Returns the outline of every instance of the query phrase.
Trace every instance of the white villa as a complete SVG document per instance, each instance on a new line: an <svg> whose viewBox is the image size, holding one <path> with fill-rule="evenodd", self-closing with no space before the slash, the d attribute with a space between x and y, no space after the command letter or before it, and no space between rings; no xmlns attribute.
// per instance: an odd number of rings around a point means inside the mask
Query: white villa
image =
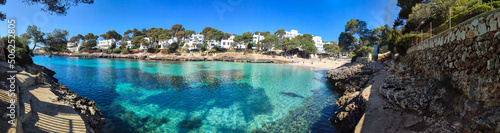
<svg viewBox="0 0 500 133"><path fill-rule="evenodd" d="M167 39L169 40L165 40L159 41L159 45L161 46L161 49L167 49L169 45L175 42L175 40L173 39Z"/></svg>
<svg viewBox="0 0 500 133"><path fill-rule="evenodd" d="M207 48L208 46L208 49L213 48L211 47L219 46L221 42L221 41L214 39L210 39L212 40L206 40L207 45L208 44Z"/></svg>
<svg viewBox="0 0 500 133"><path fill-rule="evenodd" d="M118 41L117 40L116 45L117 48L121 47L124 42L125 41Z"/></svg>
<svg viewBox="0 0 500 133"><path fill-rule="evenodd" d="M79 51L81 46L82 46L82 43L71 42L67 42L67 49L73 52L74 51Z"/></svg>
<svg viewBox="0 0 500 133"><path fill-rule="evenodd" d="M227 39L222 39L220 44L219 47L222 48L228 49L231 48L234 43L233 39L236 37L233 35L232 35Z"/></svg>
<svg viewBox="0 0 500 133"><path fill-rule="evenodd" d="M264 36L259 34L259 35L254 34L253 37L253 43L257 44L257 42L261 42L264 38Z"/></svg>
<svg viewBox="0 0 500 133"><path fill-rule="evenodd" d="M244 41L239 41L241 42L235 42L236 44L237 45L233 48L240 49L245 49L245 46Z"/></svg>
<svg viewBox="0 0 500 133"><path fill-rule="evenodd" d="M102 49L108 49L114 41L115 42L117 41L114 39L105 39L107 40L102 40L98 42L97 47L97 48Z"/></svg>
<svg viewBox="0 0 500 133"><path fill-rule="evenodd" d="M254 34L253 36L253 40L251 41L256 45L252 47L252 49L256 49L256 46L259 41L261 44L262 41L265 37L263 35L257 34L259 35Z"/></svg>
<svg viewBox="0 0 500 133"><path fill-rule="evenodd" d="M315 36L314 35L313 40L317 49L317 53L325 53L323 46L324 45L321 37L319 36Z"/></svg>
<svg viewBox="0 0 500 133"><path fill-rule="evenodd" d="M193 34L187 39L186 39L185 43L186 41L185 46L186 44L189 48L189 50L197 49L196 48L196 44L203 43L204 41L204 35L197 33L199 34Z"/></svg>
<svg viewBox="0 0 500 133"><path fill-rule="evenodd" d="M298 30L291 29L293 30L289 31L291 32L285 31L287 33L283 36L280 36L280 40L281 39L285 37L289 37L287 38L291 39L299 35L300 35L302 34L298 33Z"/></svg>

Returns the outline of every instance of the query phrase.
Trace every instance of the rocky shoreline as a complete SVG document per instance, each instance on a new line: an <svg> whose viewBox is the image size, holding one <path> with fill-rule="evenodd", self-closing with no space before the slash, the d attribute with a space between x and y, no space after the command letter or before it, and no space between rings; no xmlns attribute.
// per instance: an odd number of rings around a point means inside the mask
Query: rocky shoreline
<svg viewBox="0 0 500 133"><path fill-rule="evenodd" d="M14 126L10 127L9 131L26 132L64 132L69 131L78 132L82 131L92 133L101 133L105 123L105 119L96 105L95 102L79 95L60 83L58 83L58 79L54 78L55 72L42 66L33 63L32 58L24 54L23 56L27 58L16 60L17 64L15 66L17 72L16 77L16 86L19 86L18 98L19 114L18 122ZM0 73L5 77L7 72L10 68L4 56L0 56ZM60 119L55 126L51 121L58 121L52 119ZM4 54L4 49L0 49L0 55ZM6 89L6 87L2 85L2 91Z"/></svg>
<svg viewBox="0 0 500 133"><path fill-rule="evenodd" d="M343 66L339 68L330 70L325 77L329 80L327 81L333 83L341 90L345 93L337 100L337 104L339 107L338 111L329 119L331 124L335 126L338 132L354 132L356 126L365 112L366 108L367 99L361 95L364 88L380 69L381 68L376 68L374 63L351 63Z"/></svg>
<svg viewBox="0 0 500 133"><path fill-rule="evenodd" d="M91 58L121 58L136 59L155 60L178 61L223 61L238 62L261 63L279 63L283 64L292 62L290 60L286 60L274 58L272 56L252 55L242 55L241 53L229 52L227 53L221 53L214 56L200 56L199 54L195 54L189 55L191 54L177 55L167 55L159 53L157 54L148 53L130 54L116 54L94 53L82 53L78 54L68 53L59 53L53 55L60 56L74 57Z"/></svg>

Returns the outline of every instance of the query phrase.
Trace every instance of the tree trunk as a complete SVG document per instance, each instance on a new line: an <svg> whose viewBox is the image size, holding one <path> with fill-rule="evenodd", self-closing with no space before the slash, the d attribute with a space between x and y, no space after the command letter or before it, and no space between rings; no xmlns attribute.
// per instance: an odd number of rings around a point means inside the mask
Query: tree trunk
<svg viewBox="0 0 500 133"><path fill-rule="evenodd" d="M34 45L32 50L29 52L32 53L28 56L34 55L33 52L35 50L36 46L36 42L34 40Z"/></svg>

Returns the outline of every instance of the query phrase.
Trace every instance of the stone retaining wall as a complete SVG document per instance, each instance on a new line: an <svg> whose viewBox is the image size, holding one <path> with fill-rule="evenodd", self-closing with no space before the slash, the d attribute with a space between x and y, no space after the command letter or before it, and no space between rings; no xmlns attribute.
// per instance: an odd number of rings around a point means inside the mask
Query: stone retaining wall
<svg viewBox="0 0 500 133"><path fill-rule="evenodd" d="M405 63L414 67L413 73L430 78L442 79L446 76L451 77L453 87L458 89L466 98L476 102L484 108L499 107L500 105L500 32L499 28L500 24L500 10L495 10L477 16L466 21L438 35L408 49L406 56L401 60Z"/></svg>

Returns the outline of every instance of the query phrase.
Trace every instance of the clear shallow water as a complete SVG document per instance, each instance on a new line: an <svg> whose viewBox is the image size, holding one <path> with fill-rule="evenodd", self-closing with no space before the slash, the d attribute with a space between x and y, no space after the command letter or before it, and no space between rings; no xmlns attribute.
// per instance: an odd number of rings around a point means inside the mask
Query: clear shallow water
<svg viewBox="0 0 500 133"><path fill-rule="evenodd" d="M332 86L326 82L324 76L327 71L288 65L274 64L222 62L189 62L155 61L120 59L90 59L71 57L54 57L50 59L45 56L37 56L32 59L37 64L42 65L57 72L55 76L60 82L79 94L96 102L106 119L106 132L261 132L276 132L280 131L289 132L335 132L334 128L329 123L328 119L338 107L334 104L340 94L333 91Z"/></svg>

